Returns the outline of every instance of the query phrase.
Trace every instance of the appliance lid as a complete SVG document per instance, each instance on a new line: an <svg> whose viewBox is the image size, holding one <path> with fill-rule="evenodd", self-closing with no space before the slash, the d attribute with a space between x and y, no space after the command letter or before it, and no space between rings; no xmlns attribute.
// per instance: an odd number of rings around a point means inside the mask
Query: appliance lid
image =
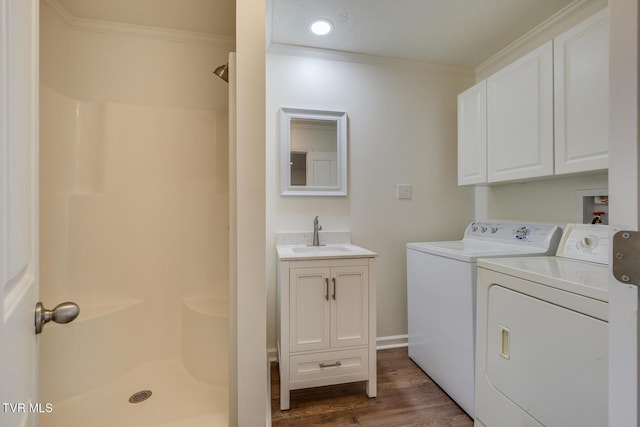
<svg viewBox="0 0 640 427"><path fill-rule="evenodd" d="M522 256L531 255L544 255L548 252L543 249L529 246L480 241L469 239L468 240L433 242L428 242L408 243L406 248L430 254L467 262L476 262L477 258L484 257Z"/></svg>
<svg viewBox="0 0 640 427"><path fill-rule="evenodd" d="M436 255L468 262L476 262L477 258L484 257L492 257L538 255L549 255L555 252L562 233L560 228L555 225L549 224L503 222L472 222L466 229L462 240L452 241L422 242L408 243L406 248Z"/></svg>
<svg viewBox="0 0 640 427"><path fill-rule="evenodd" d="M594 263L573 259L550 256L540 257L514 257L494 259L478 260L478 267L487 269L511 276L518 277L529 281L602 301L608 302L609 274L609 266L598 263Z"/></svg>

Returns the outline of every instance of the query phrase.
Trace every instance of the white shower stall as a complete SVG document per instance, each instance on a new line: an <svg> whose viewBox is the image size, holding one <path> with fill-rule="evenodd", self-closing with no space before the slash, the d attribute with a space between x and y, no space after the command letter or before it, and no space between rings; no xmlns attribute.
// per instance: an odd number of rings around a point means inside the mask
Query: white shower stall
<svg viewBox="0 0 640 427"><path fill-rule="evenodd" d="M228 425L228 308L229 288L228 93L227 84L211 73L234 47L231 41L175 31L77 19L67 13L55 0L42 0L40 7L40 249L41 299L47 307L69 300L79 304L80 315L71 325L47 325L40 337L40 401L53 404L53 412L39 416L42 427L143 426L205 426Z"/></svg>

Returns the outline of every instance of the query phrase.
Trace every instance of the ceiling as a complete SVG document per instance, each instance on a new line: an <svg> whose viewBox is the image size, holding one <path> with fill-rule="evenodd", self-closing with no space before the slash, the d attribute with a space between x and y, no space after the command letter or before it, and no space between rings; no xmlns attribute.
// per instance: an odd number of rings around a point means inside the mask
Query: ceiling
<svg viewBox="0 0 640 427"><path fill-rule="evenodd" d="M575 0L269 0L271 43L333 50L470 67L476 66ZM74 17L191 31L231 37L235 37L235 0L56 0ZM322 38L310 34L307 29L310 20L320 17L330 20L334 26L334 32Z"/></svg>
<svg viewBox="0 0 640 427"><path fill-rule="evenodd" d="M476 66L572 2L571 0L312 0L273 0L272 27L272 43L305 46L454 65L472 67ZM334 24L334 32L324 38L312 35L307 29L309 22L316 18L326 18Z"/></svg>

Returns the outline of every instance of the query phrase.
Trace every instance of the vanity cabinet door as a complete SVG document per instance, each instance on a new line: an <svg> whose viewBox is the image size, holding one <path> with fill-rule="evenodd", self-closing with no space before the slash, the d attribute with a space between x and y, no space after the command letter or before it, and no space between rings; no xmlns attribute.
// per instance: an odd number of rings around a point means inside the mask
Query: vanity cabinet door
<svg viewBox="0 0 640 427"><path fill-rule="evenodd" d="M368 271L366 267L350 267L316 268L295 268L290 270L290 352L317 350L368 345Z"/></svg>
<svg viewBox="0 0 640 427"><path fill-rule="evenodd" d="M555 111L555 173L559 174L608 169L609 94L609 83L608 68L609 64L608 9L604 9L556 38L554 42L554 89Z"/></svg>
<svg viewBox="0 0 640 427"><path fill-rule="evenodd" d="M486 131L487 127L486 81L484 80L458 95L458 185L482 184L487 182L487 135Z"/></svg>
<svg viewBox="0 0 640 427"><path fill-rule="evenodd" d="M292 268L290 272L290 300L289 304L290 338L290 352L328 349L330 344L330 323L331 319L330 310L330 268Z"/></svg>
<svg viewBox="0 0 640 427"><path fill-rule="evenodd" d="M331 348L362 346L368 344L368 290L369 284L367 267L333 267L331 271L332 288L331 303Z"/></svg>
<svg viewBox="0 0 640 427"><path fill-rule="evenodd" d="M552 41L550 41L494 74L487 79L487 135L488 183L553 175L553 54Z"/></svg>

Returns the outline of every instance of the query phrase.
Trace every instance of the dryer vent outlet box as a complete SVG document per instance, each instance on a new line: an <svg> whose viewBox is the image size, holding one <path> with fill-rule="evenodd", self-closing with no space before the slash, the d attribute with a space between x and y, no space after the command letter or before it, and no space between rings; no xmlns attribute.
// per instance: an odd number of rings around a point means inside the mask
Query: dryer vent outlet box
<svg viewBox="0 0 640 427"><path fill-rule="evenodd" d="M594 190L584 190L578 192L578 215L579 221L585 224L598 223L605 224L605 225L609 224L608 190L604 189L598 189Z"/></svg>
<svg viewBox="0 0 640 427"><path fill-rule="evenodd" d="M582 222L586 224L594 223L609 224L608 207L608 195L600 195L598 196L589 196L583 197L583 213Z"/></svg>

